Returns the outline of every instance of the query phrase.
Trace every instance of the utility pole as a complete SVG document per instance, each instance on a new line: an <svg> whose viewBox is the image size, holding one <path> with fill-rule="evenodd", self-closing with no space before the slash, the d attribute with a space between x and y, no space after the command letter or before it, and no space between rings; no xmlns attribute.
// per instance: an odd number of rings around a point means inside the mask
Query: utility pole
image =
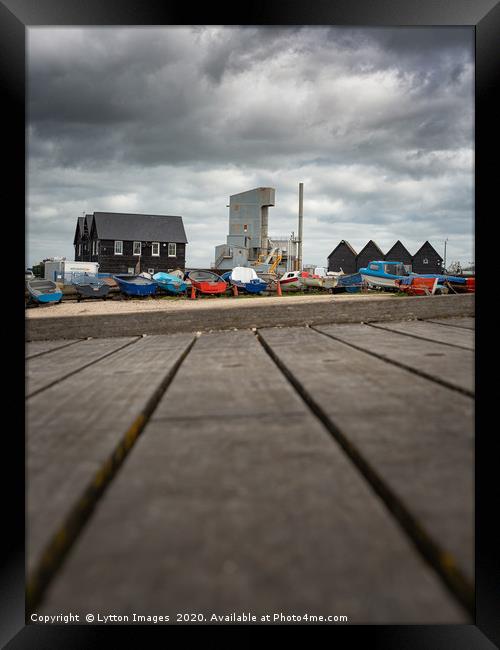
<svg viewBox="0 0 500 650"><path fill-rule="evenodd" d="M444 242L444 253L443 270L446 271L446 251L448 238L446 238Z"/></svg>
<svg viewBox="0 0 500 650"><path fill-rule="evenodd" d="M302 271L302 249L303 227L303 183L299 183L299 208L298 231L298 239L297 262L297 270Z"/></svg>

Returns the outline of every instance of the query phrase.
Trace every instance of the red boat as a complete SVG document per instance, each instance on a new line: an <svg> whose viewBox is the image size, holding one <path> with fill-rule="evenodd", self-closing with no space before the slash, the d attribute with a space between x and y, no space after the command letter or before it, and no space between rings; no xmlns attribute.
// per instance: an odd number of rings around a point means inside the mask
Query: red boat
<svg viewBox="0 0 500 650"><path fill-rule="evenodd" d="M193 270L195 271L190 271L188 276L192 286L199 292L207 294L221 294L225 292L228 285L220 276L213 272L202 270Z"/></svg>
<svg viewBox="0 0 500 650"><path fill-rule="evenodd" d="M407 283L401 280L395 280L395 283L399 290L404 292L411 296L428 295L433 295L442 291L437 287L438 283L438 278L430 278L414 276L409 278Z"/></svg>

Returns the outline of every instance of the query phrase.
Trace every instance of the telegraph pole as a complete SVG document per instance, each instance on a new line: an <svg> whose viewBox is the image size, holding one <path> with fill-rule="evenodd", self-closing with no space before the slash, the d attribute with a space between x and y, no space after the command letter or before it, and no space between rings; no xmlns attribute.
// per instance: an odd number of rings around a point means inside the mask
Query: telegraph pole
<svg viewBox="0 0 500 650"><path fill-rule="evenodd" d="M444 253L443 270L446 271L446 251L448 238L446 238L444 242Z"/></svg>

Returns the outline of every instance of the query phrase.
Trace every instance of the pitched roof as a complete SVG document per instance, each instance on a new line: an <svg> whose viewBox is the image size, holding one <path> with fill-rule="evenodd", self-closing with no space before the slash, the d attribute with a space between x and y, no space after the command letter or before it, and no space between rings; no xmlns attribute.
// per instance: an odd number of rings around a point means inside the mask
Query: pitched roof
<svg viewBox="0 0 500 650"><path fill-rule="evenodd" d="M401 251L405 253L410 257L411 257L411 255L407 248L404 246L400 240L399 240L386 252L386 257L391 254L395 251Z"/></svg>
<svg viewBox="0 0 500 650"><path fill-rule="evenodd" d="M382 256L384 255L382 251L378 245L372 240L369 240L365 246L362 249L358 255L358 256L362 254L369 246L372 246L376 248L380 252Z"/></svg>
<svg viewBox="0 0 500 650"><path fill-rule="evenodd" d="M442 258L432 245L430 243L428 240L426 240L423 245L419 248L413 256L414 257L418 255L424 248L429 248L433 250L439 258L440 259L442 260Z"/></svg>
<svg viewBox="0 0 500 650"><path fill-rule="evenodd" d="M188 243L181 216L135 214L121 213L95 212L93 216L98 238L131 241L152 241Z"/></svg>
<svg viewBox="0 0 500 650"><path fill-rule="evenodd" d="M75 245L78 238L78 234L80 233L80 237L83 233L83 227L84 217L78 217L77 219L77 223L75 231L74 240L73 242Z"/></svg>
<svg viewBox="0 0 500 650"><path fill-rule="evenodd" d="M345 245L351 252L356 258L357 254L353 247L349 244L349 242L345 240L341 240L337 246L335 248L330 254L327 258L331 257L340 246Z"/></svg>

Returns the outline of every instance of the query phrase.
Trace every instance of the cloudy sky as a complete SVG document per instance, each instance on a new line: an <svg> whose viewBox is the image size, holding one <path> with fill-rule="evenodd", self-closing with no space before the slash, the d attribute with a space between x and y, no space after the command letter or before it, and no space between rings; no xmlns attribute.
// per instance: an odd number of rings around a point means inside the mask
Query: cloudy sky
<svg viewBox="0 0 500 650"><path fill-rule="evenodd" d="M385 251L400 238L412 254L427 238L443 256L444 240L448 236L447 261L471 262L474 258L474 44L472 28L195 27L70 28L38 27L28 29L28 264L56 254L74 259L73 240L76 218L86 212L105 211L183 215L188 241L187 266L207 266L214 260L214 246L226 242L229 195L268 185L276 189L276 204L269 212L269 235L284 235L297 230L298 184L304 182L304 262L322 265L338 241L346 238L358 251L371 238Z"/></svg>

